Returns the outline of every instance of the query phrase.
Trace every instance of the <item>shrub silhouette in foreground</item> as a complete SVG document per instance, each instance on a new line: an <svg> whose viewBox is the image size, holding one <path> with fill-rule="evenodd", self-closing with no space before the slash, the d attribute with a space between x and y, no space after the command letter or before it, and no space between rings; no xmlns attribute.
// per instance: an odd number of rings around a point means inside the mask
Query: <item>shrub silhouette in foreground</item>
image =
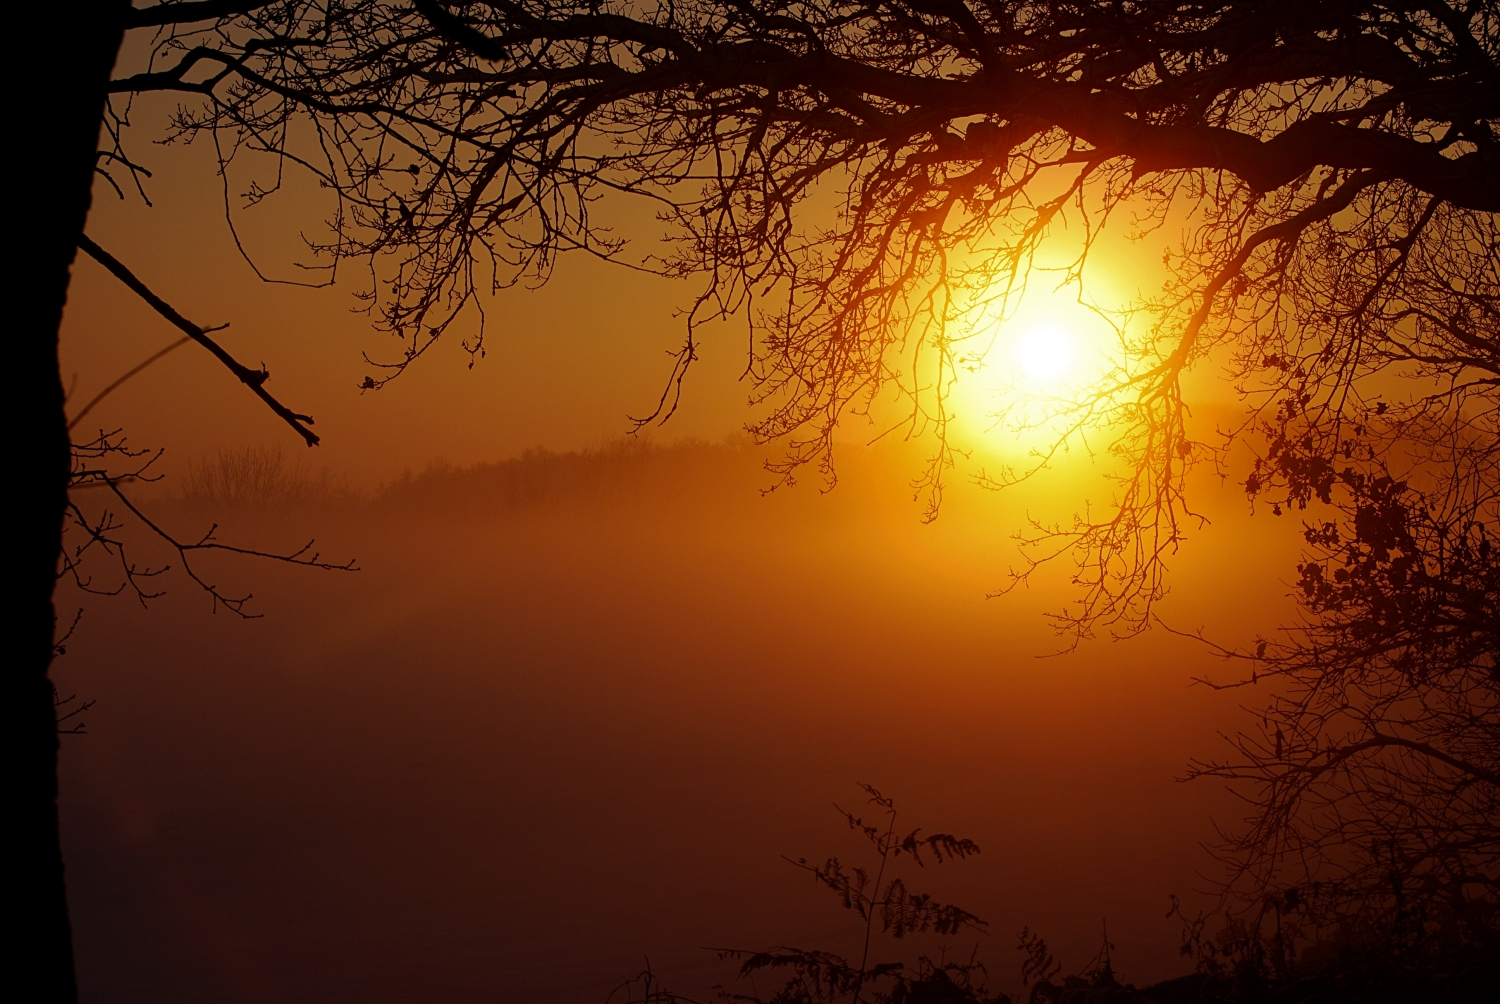
<svg viewBox="0 0 1500 1004"><path fill-rule="evenodd" d="M860 958L856 960L831 951L780 946L763 951L718 949L720 958L739 962L738 976L742 981L766 974L786 982L769 997L719 987L722 1000L754 1004L796 1004L844 1000L896 1004L936 1004L940 1002L1009 1004L1009 995L987 996L983 984L976 981L985 971L972 955L964 964L919 957L914 964L903 961L870 962L875 931L899 940L910 934L940 934L984 933L988 923L959 906L938 902L928 894L911 891L904 876L894 873L902 865L924 866L978 855L980 848L971 840L944 833L924 836L920 827L903 834L896 830L897 812L893 801L869 784L860 784L877 813L874 823L839 807L849 827L865 836L874 852L869 866L850 865L833 856L818 865L803 858L785 860L809 873L818 885L828 888L862 924ZM633 1004L689 1004L689 1000L663 987L649 968L620 986L610 998Z"/></svg>
<svg viewBox="0 0 1500 1004"><path fill-rule="evenodd" d="M899 940L910 934L988 934L988 923L966 909L912 890L898 868L967 858L981 851L974 841L942 832L925 836L920 828L901 834L894 802L871 785L860 784L877 814L873 823L839 808L849 827L865 836L874 852L868 865L850 865L833 856L818 865L803 858L786 859L833 893L861 925L859 959L826 950L780 946L766 950L718 949L720 959L739 963L736 987L716 987L722 1004L822 1004L828 1002L883 1004L1180 1004L1390 1004L1478 997L1482 989L1500 985L1494 926L1466 928L1441 943L1429 942L1415 950L1408 929L1349 925L1293 952L1292 926L1282 919L1303 905L1295 892L1262 912L1276 924L1249 924L1235 912L1186 917L1175 896L1169 914L1184 919L1182 954L1194 962L1194 971L1138 989L1117 979L1107 930L1097 955L1069 976L1040 935L1024 927L1015 946L1023 954L1020 997L987 988L977 942L965 962L927 957L881 961L875 933ZM698 1004L666 987L647 963L647 968L615 989L607 1004ZM754 979L769 976L780 986L764 997ZM1207 934L1210 920L1221 924L1217 934Z"/></svg>
<svg viewBox="0 0 1500 1004"><path fill-rule="evenodd" d="M898 940L911 933L957 934L986 931L987 923L967 910L908 889L905 878L891 873L904 862L924 868L928 859L938 864L977 855L981 849L971 840L944 833L923 836L920 827L902 835L896 830L897 814L893 801L868 784L860 785L882 817L873 823L840 808L850 828L863 834L874 850L874 869L847 865L835 856L818 865L803 859L787 859L837 896L841 905L864 923L859 964L833 952L782 947L760 952L725 950L720 957L741 961L741 978L762 974L790 974L784 986L765 1001L770 1004L846 999L899 1002L1009 1000L1006 996L986 997L983 986L973 981L985 970L978 962L956 963L919 957L914 966L901 961L871 963L871 946L878 922L880 932ZM733 994L734 1001L762 1002L758 995Z"/></svg>

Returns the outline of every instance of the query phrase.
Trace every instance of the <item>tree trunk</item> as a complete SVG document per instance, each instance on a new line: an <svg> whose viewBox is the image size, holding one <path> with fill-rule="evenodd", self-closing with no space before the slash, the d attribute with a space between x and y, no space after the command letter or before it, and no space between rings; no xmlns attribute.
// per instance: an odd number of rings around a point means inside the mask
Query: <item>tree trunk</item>
<svg viewBox="0 0 1500 1004"><path fill-rule="evenodd" d="M13 771L18 799L12 819L20 850L11 918L16 947L15 986L33 985L37 1000L76 1001L71 935L64 886L57 803L57 730L48 671L53 652L55 584L70 458L58 357L58 334L76 242L88 212L106 83L122 40L121 18L129 0L39 0L12 9L17 46L28 51L11 82L14 122L10 149L13 335L11 379L21 433L15 438L18 460L10 475L16 525L16 651L8 674L16 688L8 702L15 753Z"/></svg>

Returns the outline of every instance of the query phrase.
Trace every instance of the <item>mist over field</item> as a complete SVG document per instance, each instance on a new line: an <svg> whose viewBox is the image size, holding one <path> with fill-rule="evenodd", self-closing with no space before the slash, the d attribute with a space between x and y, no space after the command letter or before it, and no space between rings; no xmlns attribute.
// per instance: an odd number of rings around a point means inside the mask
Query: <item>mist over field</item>
<svg viewBox="0 0 1500 1004"><path fill-rule="evenodd" d="M1237 819L1235 802L1209 783L1178 784L1186 760L1216 751L1217 733L1239 725L1238 695L1189 686L1191 676L1221 671L1202 646L1160 631L1127 642L1091 641L1064 655L1042 616L1070 599L1061 565L1007 597L990 599L1016 557L1010 537L1037 501L955 484L936 523L922 524L901 451L846 450L836 491L810 483L766 494L765 449L735 442L619 445L462 468L440 465L364 492L265 450L211 457L157 493L162 525L189 536L217 521L225 542L293 550L311 536L327 558L358 558L360 572L321 572L238 557L203 559L204 578L229 593L253 591L255 620L210 610L208 597L175 574L151 604L62 590L58 610L86 612L55 672L61 692L97 702L62 750L63 829L83 999L94 1001L596 1001L647 964L678 992L704 997L734 974L710 949L785 945L853 952L860 932L835 901L781 856L859 860L859 842L833 808L863 809L862 781L896 799L902 824L973 838L982 855L922 870L922 888L989 921L988 935L888 941L873 954L979 955L998 989L1020 987L1016 932L1029 925L1073 968L1097 953L1106 921L1117 971L1139 985L1186 971L1168 894L1201 906L1212 818ZM1244 527L1244 501L1232 486L1207 496L1216 523L1181 560L1166 610L1176 624L1240 641L1272 617L1292 546L1227 547L1222 528Z"/></svg>
<svg viewBox="0 0 1500 1004"><path fill-rule="evenodd" d="M1500 3L1154 3L453 0L65 0L16 5L15 37L48 66L11 130L48 156L15 204L13 386L19 389L10 671L12 910L17 999L60 1004L428 1004L1416 1004L1491 999L1500 972Z"/></svg>

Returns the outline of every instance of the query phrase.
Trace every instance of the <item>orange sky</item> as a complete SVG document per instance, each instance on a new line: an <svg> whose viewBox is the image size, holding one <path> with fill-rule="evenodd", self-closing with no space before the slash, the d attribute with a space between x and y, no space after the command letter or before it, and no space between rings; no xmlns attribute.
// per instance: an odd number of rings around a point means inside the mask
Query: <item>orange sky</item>
<svg viewBox="0 0 1500 1004"><path fill-rule="evenodd" d="M659 279L576 255L564 255L551 282L540 290L514 289L488 300L488 355L473 368L453 336L381 393L360 394L356 387L369 370L360 353L392 359L399 345L354 310L362 278L357 263L347 263L343 281L327 289L261 283L233 246L210 147L158 147L141 138L131 140L155 176L145 181L150 208L130 189L123 200L100 181L87 231L172 305L200 324L231 323L215 337L247 364L265 363L273 375L268 387L293 409L313 414L323 443L308 460L372 484L441 457L460 464L505 457L529 446L571 448L628 432L628 415L650 412L671 369L666 353L682 344L682 321L676 316L698 289L697 281ZM198 347L185 346L113 394L84 424L127 425L135 444L166 447L169 470L224 445L299 441ZM77 378L74 406L179 335L98 265L82 257L76 265L61 341L65 382ZM1009 441L984 415L995 407L994 387L1007 382L1016 353L1006 340L1058 322L1077 336L1081 361L1112 336L1076 304L1073 290L1053 291L1054 278L1039 277L979 377L966 377L954 401L966 418L956 431L965 448L982 450ZM709 328L680 411L658 436L718 439L756 416L746 407L746 331L739 322ZM234 215L247 248L269 277L306 279L295 263L312 261L299 235L318 234L329 204L304 177L290 173L283 194ZM1161 251L1180 229L1170 224L1141 242L1131 241L1122 211L1100 243L1087 295L1108 308L1158 291ZM652 254L662 230L643 201L614 198L596 212L632 241L628 258ZM172 105L158 94L136 99L133 119L153 123ZM1041 263L1056 266L1063 261L1076 229L1061 228ZM1223 389L1209 372L1194 383L1200 400L1225 401ZM851 443L863 442L880 429L853 421L841 436ZM251 175L240 170L230 186L236 207Z"/></svg>
<svg viewBox="0 0 1500 1004"><path fill-rule="evenodd" d="M1214 754L1217 730L1235 725L1237 696L1186 688L1189 676L1216 668L1201 649L1161 634L1039 661L1055 645L1040 616L1067 598L1055 571L1006 600L985 600L1015 558L1007 535L1029 515L1067 517L1085 470L1009 498L958 487L937 524L921 525L906 482L919 458L897 444L865 451L852 430L840 489L760 496L753 463L731 487L710 484L470 523L437 509L400 519L319 517L259 528L277 538L315 532L330 553L357 554L367 571L349 578L234 565L221 573L256 590L269 616L250 623L213 615L185 583L145 613L127 600L90 599L82 633L57 671L64 687L98 700L89 735L64 752L64 813L83 982L97 1000L192 999L214 986L251 999L357 1000L491 997L504 979L532 1000L597 999L645 953L699 981L709 970L699 945L836 937L839 920L779 862L779 853L818 855L839 837L828 802L853 798L854 781L881 784L931 826L972 835L988 852L951 894L993 920L1003 988L1014 982L1011 936L1023 923L1041 928L1071 964L1082 964L1105 916L1132 979L1172 975L1179 964L1165 897L1192 884L1211 811L1229 811L1222 793L1173 782L1187 756ZM87 232L192 320L233 325L218 336L244 363L266 363L283 402L314 414L323 443L307 459L369 488L440 458L463 465L496 460L536 445L566 450L618 435L656 399L692 288L570 258L545 290L508 292L491 305L490 355L471 371L455 343L439 349L384 392L360 395L360 350L384 348L344 287L310 290L260 283L233 251L206 149L150 151L152 209L99 188ZM1295 551L1295 522L1248 518L1242 494L1203 477L1201 501L1215 525L1191 536L1163 611L1177 624L1237 641L1274 625ZM166 447L169 473L220 447L298 442L206 353L189 344L115 393L87 424L124 427L135 445ZM82 400L177 335L98 266L79 260L64 322L63 369ZM679 414L661 436L719 439L746 422L742 331L708 340ZM309 194L298 193L245 230L270 271L285 276Z"/></svg>
<svg viewBox="0 0 1500 1004"><path fill-rule="evenodd" d="M273 375L268 387L292 408L313 414L323 441L313 462L379 481L440 456L464 464L509 455L529 446L573 447L628 431L627 415L650 411L670 369L665 352L681 343L681 325L673 316L692 288L578 258L568 258L552 284L539 291L514 290L487 304L492 320L488 357L470 371L455 338L382 393L361 395L356 386L367 372L360 351L393 354L394 341L372 331L368 317L353 313L352 283L316 290L261 283L238 255L230 238L209 148L149 150L155 177L146 183L155 208L144 207L133 193L123 202L102 182L97 188L87 232L185 315L201 324L232 323L218 338L246 364L265 363ZM188 345L130 382L91 414L89 423L126 423L135 443L165 446L178 461L226 445L279 442L294 446L298 439L202 350ZM77 400L85 400L121 373L177 337L177 333L95 263L79 257L63 328L63 379L77 375ZM735 382L744 365L743 339L737 334L707 344L685 403L669 434L718 438L744 423L746 388ZM274 276L296 276L297 231L320 222L313 199L295 191L291 198L243 216L248 242Z"/></svg>

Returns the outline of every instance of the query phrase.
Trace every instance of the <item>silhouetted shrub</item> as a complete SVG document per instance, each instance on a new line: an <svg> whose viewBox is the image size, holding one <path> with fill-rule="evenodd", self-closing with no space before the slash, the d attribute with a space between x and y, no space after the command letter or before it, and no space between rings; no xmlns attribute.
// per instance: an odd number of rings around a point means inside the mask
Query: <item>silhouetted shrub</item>
<svg viewBox="0 0 1500 1004"><path fill-rule="evenodd" d="M336 478L326 469L313 474L301 460L289 461L280 446L220 449L215 455L190 464L181 486L181 500L190 506L216 512L255 508L287 508L317 503L355 500L358 496L346 482Z"/></svg>
<svg viewBox="0 0 1500 1004"><path fill-rule="evenodd" d="M1138 989L1117 979L1107 931L1097 954L1077 972L1066 975L1041 936L1027 928L1020 933L1017 948L1023 954L1021 998L1027 1004L1408 1004L1485 999L1500 982L1500 948L1492 916L1481 937L1472 924L1454 928L1449 938L1425 943L1419 951L1393 930L1346 928L1294 954L1271 931L1247 925L1239 915L1230 916L1215 936L1204 934L1210 917L1184 918L1183 955L1196 964L1193 972ZM827 950L780 946L760 951L720 949L719 958L737 963L737 979L771 975L783 983L767 997L718 986L721 1004L1019 1004L1016 996L987 989L977 947L966 963L927 958L872 961L895 947L875 940L877 933L898 941L912 934L984 933L987 923L964 909L912 891L898 867L963 859L980 853L974 841L942 833L923 837L921 829L898 833L894 802L869 785L861 785L878 814L874 824L840 808L847 825L864 836L873 850L868 862L852 866L833 856L820 863L786 858L834 895L859 923L862 946L858 959ZM664 987L649 967L620 985L609 998L610 1004L699 1004Z"/></svg>

